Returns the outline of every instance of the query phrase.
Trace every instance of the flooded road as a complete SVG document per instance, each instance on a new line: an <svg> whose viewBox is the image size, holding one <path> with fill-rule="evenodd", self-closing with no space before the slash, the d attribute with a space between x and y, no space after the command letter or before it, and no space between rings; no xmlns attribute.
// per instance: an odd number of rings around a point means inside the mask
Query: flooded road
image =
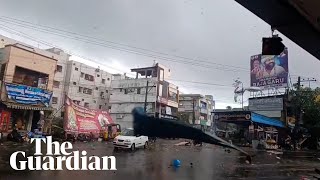
<svg viewBox="0 0 320 180"><path fill-rule="evenodd" d="M314 168L320 167L319 154L312 152L288 152L281 155L276 155L265 151L257 152L253 160L252 164L245 164L245 157L240 155L235 150L229 153L220 147L206 144L202 147L186 146L177 146L173 145L183 140L159 140L154 144L149 146L149 149L139 149L134 152L123 151L113 152L113 147L111 143L101 142L91 142L85 143L77 142L73 144L74 150L86 150L88 155L103 156L115 155L116 159L116 163L117 171L70 171L66 170L60 171L24 171L22 172L12 171L9 162L9 158L12 153L18 150L26 151L32 153L33 146L26 144L20 144L6 143L0 147L0 155L1 159L0 166L0 180L17 180L21 179L25 180L52 179L65 179L84 180L103 179L122 180L126 179L135 180L184 180L241 179L300 179L304 176L311 177L314 173ZM181 167L177 168L170 166L173 159L179 159L181 162Z"/></svg>

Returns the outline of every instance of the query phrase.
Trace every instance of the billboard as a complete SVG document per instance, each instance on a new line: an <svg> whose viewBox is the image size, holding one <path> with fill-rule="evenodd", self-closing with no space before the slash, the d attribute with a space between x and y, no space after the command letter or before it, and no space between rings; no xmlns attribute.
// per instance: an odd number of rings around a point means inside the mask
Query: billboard
<svg viewBox="0 0 320 180"><path fill-rule="evenodd" d="M7 93L8 99L14 101L18 103L32 105L44 105L47 107L49 106L52 95L52 92L42 89L28 86L15 84L6 83L5 86Z"/></svg>
<svg viewBox="0 0 320 180"><path fill-rule="evenodd" d="M105 125L113 123L113 121L108 112L109 111L95 110L86 108L75 103L68 97L66 97L65 108L65 121L64 128L66 132L81 133L99 133L100 131Z"/></svg>
<svg viewBox="0 0 320 180"><path fill-rule="evenodd" d="M262 54L251 56L250 63L250 71L251 87L269 88L274 87L287 87L288 81L288 52L285 48L284 52L279 55L273 56L275 55L260 55Z"/></svg>

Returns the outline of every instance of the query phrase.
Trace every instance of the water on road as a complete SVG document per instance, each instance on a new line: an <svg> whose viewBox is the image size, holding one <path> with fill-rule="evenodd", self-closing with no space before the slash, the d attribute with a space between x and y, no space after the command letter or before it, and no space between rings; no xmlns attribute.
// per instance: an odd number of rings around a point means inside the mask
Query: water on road
<svg viewBox="0 0 320 180"><path fill-rule="evenodd" d="M234 151L229 152L222 148L217 146L206 144L202 147L186 146L177 146L173 145L183 140L158 140L155 144L150 145L148 149L139 149L134 152L124 151L114 152L111 142L91 142L85 143L77 142L73 144L73 150L87 150L88 156L93 155L101 157L115 155L117 171L71 171L67 170L59 171L13 171L10 166L9 162L9 158L12 153L18 150L27 151L27 154L32 155L33 149L33 145L27 144L18 144L7 142L0 147L0 180L13 180L17 179L30 180L64 179L73 180L93 180L103 179L122 180L126 179L135 180L184 180L241 179L300 179L304 176L312 177L314 173L314 168L320 167L320 162L318 154L311 152L286 152L282 155L276 155L265 151L255 152L256 156L254 156L252 164L245 163L245 157ZM175 169L170 163L175 159L181 160L181 167Z"/></svg>

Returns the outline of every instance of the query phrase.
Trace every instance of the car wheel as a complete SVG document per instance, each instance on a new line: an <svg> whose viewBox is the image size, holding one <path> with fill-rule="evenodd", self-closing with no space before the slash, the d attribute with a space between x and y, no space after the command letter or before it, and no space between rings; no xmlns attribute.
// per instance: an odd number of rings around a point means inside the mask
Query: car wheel
<svg viewBox="0 0 320 180"><path fill-rule="evenodd" d="M134 151L135 149L135 144L132 144L131 149L131 151Z"/></svg>
<svg viewBox="0 0 320 180"><path fill-rule="evenodd" d="M144 145L144 149L147 149L148 147L148 141L146 141Z"/></svg>

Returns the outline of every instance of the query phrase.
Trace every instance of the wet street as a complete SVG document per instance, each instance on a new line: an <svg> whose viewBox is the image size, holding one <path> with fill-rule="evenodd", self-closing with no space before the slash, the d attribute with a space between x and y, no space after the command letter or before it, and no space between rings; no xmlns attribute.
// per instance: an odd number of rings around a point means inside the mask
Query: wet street
<svg viewBox="0 0 320 180"><path fill-rule="evenodd" d="M44 179L68 179L83 180L103 179L122 180L126 179L135 180L140 180L144 179L149 180L153 179L158 180L169 180L173 179L178 180L233 179L301 179L301 177L312 177L315 167L320 167L319 154L312 152L286 152L282 155L276 155L272 153L264 151L256 152L252 164L246 164L244 157L239 155L236 151L227 152L222 148L215 146L206 144L202 147L186 146L177 146L173 145L183 140L159 140L154 144L149 146L149 149L139 149L134 152L123 151L117 152L113 152L113 147L111 143L101 142L90 142L86 143L76 142L74 145L74 150L86 150L88 155L105 156L114 155L117 159L117 171L34 171L22 172L12 171L9 162L9 157L14 151L21 150L31 152L33 147L28 144L17 144L6 142L0 148L1 157L0 168L0 180L28 179L33 180ZM173 159L179 159L181 162L181 167L177 168L170 166Z"/></svg>

